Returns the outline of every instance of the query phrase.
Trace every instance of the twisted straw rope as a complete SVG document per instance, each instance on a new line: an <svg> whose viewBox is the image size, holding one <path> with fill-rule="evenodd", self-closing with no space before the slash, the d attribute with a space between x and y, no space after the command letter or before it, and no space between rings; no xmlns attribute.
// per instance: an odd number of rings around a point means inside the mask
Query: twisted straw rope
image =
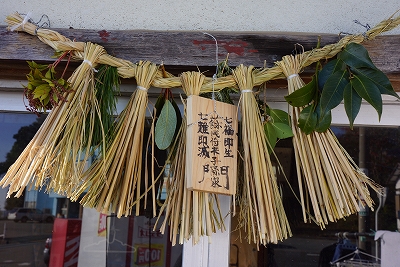
<svg viewBox="0 0 400 267"><path fill-rule="evenodd" d="M397 27L400 23L400 16L395 17L395 19L393 14L390 18L382 21L374 27L369 30L364 34L348 35L342 38L336 43L327 45L323 47L304 52L304 61L300 63L302 68L310 65L322 59L328 59L333 57L343 49L348 43L361 43L366 40L371 40L382 33L389 31ZM76 42L69 39L55 31L47 29L39 28L34 24L28 22L22 25L24 18L19 13L15 13L6 17L6 21L10 28L16 26L16 31L24 31L29 34L35 35L43 42L47 44L57 51L71 51L74 58L79 60L83 60L83 54L84 42ZM112 66L117 67L119 75L123 78L132 78L135 74L135 66L132 62L114 57L108 54L103 54L96 63L101 64L106 64ZM237 87L236 81L232 75L219 78L216 82L211 78L207 77L201 88L201 93L211 92L213 90L220 90L227 87ZM275 66L276 67L254 70L255 81L253 85L257 86L269 80L282 79L286 78L279 67ZM163 78L161 71L151 85L158 88L167 88L182 87L180 77Z"/></svg>

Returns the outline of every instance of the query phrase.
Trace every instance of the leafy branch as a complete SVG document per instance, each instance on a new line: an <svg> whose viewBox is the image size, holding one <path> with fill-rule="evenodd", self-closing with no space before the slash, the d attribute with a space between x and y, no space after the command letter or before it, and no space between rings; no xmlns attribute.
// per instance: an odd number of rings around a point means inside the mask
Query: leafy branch
<svg viewBox="0 0 400 267"><path fill-rule="evenodd" d="M284 139L292 137L293 133L290 124L290 117L288 113L282 110L278 109L272 109L267 106L263 106L265 107L264 112L264 129L269 145L268 147L270 154L274 148L275 148L276 144L280 139Z"/></svg>
<svg viewBox="0 0 400 267"><path fill-rule="evenodd" d="M67 101L64 94L71 91L70 84L63 78L66 69L68 65L66 66L61 78L57 79L55 68L58 64L70 51L67 51L58 59L52 64L46 65L39 64L33 61L27 62L31 71L27 76L28 84L24 88L24 95L28 100L29 106L25 105L28 110L38 115L51 109L56 106L62 101Z"/></svg>
<svg viewBox="0 0 400 267"><path fill-rule="evenodd" d="M336 107L343 101L346 113L348 117L351 129L353 127L354 121L359 112L361 105L363 99L369 103L377 112L380 120L382 112L382 94L391 95L400 99L394 90L387 76L375 66L369 56L368 52L362 45L354 43L349 43L337 56L337 58L326 64L321 70L317 69L313 77L312 81L300 89L285 97L286 100L290 105L298 107L304 107L300 114L298 123L300 129L307 134L311 133L312 131L323 132L329 128L331 123L331 110Z"/></svg>

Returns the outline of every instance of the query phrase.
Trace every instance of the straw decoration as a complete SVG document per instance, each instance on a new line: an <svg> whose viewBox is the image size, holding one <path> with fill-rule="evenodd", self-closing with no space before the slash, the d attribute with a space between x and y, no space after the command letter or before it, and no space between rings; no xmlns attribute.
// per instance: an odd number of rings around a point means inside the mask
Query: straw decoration
<svg viewBox="0 0 400 267"><path fill-rule="evenodd" d="M40 28L26 20L16 12L5 19L9 27L35 36L58 52L69 52L73 59L83 61L70 78L72 92L65 95L66 100L52 110L34 137L0 182L3 187L10 186L8 196L15 192L18 198L28 185L37 189L44 187L49 191L55 191L76 200L86 192L81 201L82 205L95 208L99 211L116 213L118 217L130 215L134 211L138 216L141 199L142 159L144 127L148 97L147 90L152 86L159 88L172 88L181 87L187 96L216 91L229 87L239 88L241 92L240 107L242 120L243 163L244 175L240 183L239 210L239 224L243 226L248 241L257 244L275 243L292 235L285 212L269 153L269 145L264 131L263 122L252 88L270 80L287 78L289 94L302 87L304 83L298 75L303 68L322 59L332 58L349 43L361 43L400 25L400 16L383 21L364 34L346 36L335 43L294 56L286 56L273 67L255 70L253 66L238 66L232 74L215 80L196 72L184 72L178 77L163 74L156 64L145 61L137 64L108 55L101 46L90 43L75 42L52 30ZM310 214L322 229L330 221L335 221L358 211L361 200L371 208L373 203L367 187L379 192L381 187L368 178L353 161L330 130L322 133L314 132L307 135L300 131L297 122L301 108L289 106L292 120L293 141L304 222ZM159 214L166 213L160 229L163 234L169 224L171 244L182 243L192 237L193 243L197 243L202 235L210 236L217 229L224 230L223 217L219 208L218 195L187 190L185 174L187 118L184 114L181 128L166 161L171 163L170 172L167 182L167 197ZM117 118L110 132L103 131L99 137L92 137L96 124L102 128L101 111L96 96L94 69L99 63L117 68L118 75L123 78L136 78L137 86L127 106ZM86 170L87 162L95 152L99 154L92 165ZM152 184L145 186L147 191L155 189L155 179Z"/></svg>
<svg viewBox="0 0 400 267"><path fill-rule="evenodd" d="M315 131L308 135L302 132L297 125L298 118L302 108L289 106L289 110L292 121L293 141L300 194L301 203L303 212L304 221L307 222L307 218L306 213L313 214L315 221L323 228L329 221L333 222L350 215L360 210L359 203L363 200L367 206L372 207L373 203L368 190L368 185L377 192L380 192L380 186L376 184L363 173L358 167L340 144L333 133L330 129L321 133ZM301 88L305 85L298 74L307 60L307 54L303 53L295 56L286 56L277 64L288 78L288 90L289 94ZM310 200L313 211L308 210L307 204Z"/></svg>
<svg viewBox="0 0 400 267"><path fill-rule="evenodd" d="M93 89L93 67L97 59L104 51L103 47L90 43L86 43L84 51L85 61L77 68L69 80L71 86L72 92L66 96L66 100L52 110L34 137L16 161L10 168L0 183L4 186L10 185L8 195L17 191L17 197L21 195L26 186L30 184L37 189L47 185L47 190L53 190L60 193L65 193L69 194L79 183L79 179L90 153L91 141L84 138L85 128L85 119L87 115L93 117L97 115L96 111L97 107ZM91 122L93 127L93 119Z"/></svg>
<svg viewBox="0 0 400 267"><path fill-rule="evenodd" d="M106 152L98 158L84 174L83 179L84 182L79 189L75 193L72 199L76 200L87 188L87 192L81 201L82 205L95 208L100 211L116 213L118 217L131 215L133 206L136 206L136 215L139 215L139 207L141 194L140 189L142 170L142 162L143 140L145 118L148 101L148 96L147 91L158 70L157 65L147 61L138 63L135 75L137 83L137 88L131 97L127 106L117 119L113 135L106 147Z"/></svg>
<svg viewBox="0 0 400 267"><path fill-rule="evenodd" d="M48 188L58 193L69 197L80 183L80 179L90 157L94 153L92 148L94 128L98 126L103 129L102 121L95 89L94 69L95 63L101 54L105 52L102 46L90 43L85 43L85 50L84 61L81 65L72 75L69 80L72 88L76 91L66 112L67 118L63 123L65 126L65 130L54 151L55 155L53 161L54 167L49 174L51 178ZM105 147L105 134L103 131L99 138L103 143ZM47 152L52 154L52 151Z"/></svg>
<svg viewBox="0 0 400 267"><path fill-rule="evenodd" d="M245 219L243 223L247 232L248 241L257 244L277 243L278 240L282 240L291 236L291 232L283 205L272 163L269 156L267 140L264 131L263 124L256 100L252 92L254 84L254 71L252 66L247 67L240 65L233 71L233 75L241 91L240 107L242 119L242 135L244 171L243 192L242 198L240 201L240 217Z"/></svg>
<svg viewBox="0 0 400 267"><path fill-rule="evenodd" d="M182 244L191 237L194 244L198 243L200 236L204 235L209 236L218 229L224 230L223 219L219 209L219 200L217 194L208 193L195 191L191 191L186 188L186 180L185 176L186 166L185 162L186 158L186 130L187 126L186 107L179 133L168 157L171 161L170 172L167 183L167 197L161 209L160 214L165 211L165 217L160 227L161 234L165 231L167 224L170 226L170 240L174 246L177 241L176 239L179 233L179 243ZM182 88L187 96L194 95L199 95L201 86L204 81L204 75L198 72L185 72L181 74Z"/></svg>

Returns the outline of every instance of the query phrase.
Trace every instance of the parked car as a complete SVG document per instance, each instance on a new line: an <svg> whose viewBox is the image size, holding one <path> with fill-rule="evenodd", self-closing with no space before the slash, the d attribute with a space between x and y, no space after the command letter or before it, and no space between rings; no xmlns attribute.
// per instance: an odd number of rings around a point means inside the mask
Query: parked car
<svg viewBox="0 0 400 267"><path fill-rule="evenodd" d="M44 261L47 267L49 266L50 256L52 240L52 237L50 237L46 239L45 246L43 253L44 257Z"/></svg>
<svg viewBox="0 0 400 267"><path fill-rule="evenodd" d="M7 218L10 220L14 220L16 222L20 221L24 223L28 221L33 221L46 222L50 223L54 221L54 217L53 215L49 213L45 213L38 209L32 208L18 208L11 210L8 214Z"/></svg>

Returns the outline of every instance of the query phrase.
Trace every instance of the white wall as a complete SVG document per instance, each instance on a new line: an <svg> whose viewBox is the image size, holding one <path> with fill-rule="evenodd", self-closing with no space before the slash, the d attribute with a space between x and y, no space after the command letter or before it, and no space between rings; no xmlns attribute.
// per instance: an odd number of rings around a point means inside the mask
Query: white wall
<svg viewBox="0 0 400 267"><path fill-rule="evenodd" d="M338 0L332 1L310 0L297 1L287 0L229 0L225 1L211 0L187 0L183 1L175 0L106 0L98 1L76 0L63 1L57 0L50 1L34 0L1 0L0 22L9 14L15 12L25 13L32 12L34 21L38 21L42 14L48 14L53 28L77 28L117 30L130 29L165 30L196 30L219 31L278 31L301 32L336 33L343 32L357 33L365 31L362 27L352 22L357 19L364 24L374 25L390 16L400 8L400 2L396 0ZM400 30L398 28L394 33L399 34Z"/></svg>

